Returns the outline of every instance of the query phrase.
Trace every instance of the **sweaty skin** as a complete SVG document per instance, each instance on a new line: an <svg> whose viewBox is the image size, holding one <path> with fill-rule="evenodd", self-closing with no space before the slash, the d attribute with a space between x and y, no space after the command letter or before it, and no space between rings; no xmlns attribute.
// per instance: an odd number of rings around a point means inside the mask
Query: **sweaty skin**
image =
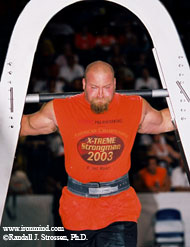
<svg viewBox="0 0 190 247"><path fill-rule="evenodd" d="M87 66L85 73L85 77L82 82L85 95L86 99L91 105L92 110L96 111L97 106L98 108L98 114L102 113L108 109L107 107L112 100L115 92L116 84L116 80L114 76L113 68L107 63L101 61L97 61ZM23 115L22 119L21 124L20 136L34 135L47 134L57 131L57 124L53 108L53 102L51 101L46 104L44 104L40 110L36 113L27 115ZM171 116L168 108L159 111L151 107L149 103L143 98L143 106L141 119L138 131L140 133L153 134L157 134L174 130L174 127L171 120Z"/></svg>

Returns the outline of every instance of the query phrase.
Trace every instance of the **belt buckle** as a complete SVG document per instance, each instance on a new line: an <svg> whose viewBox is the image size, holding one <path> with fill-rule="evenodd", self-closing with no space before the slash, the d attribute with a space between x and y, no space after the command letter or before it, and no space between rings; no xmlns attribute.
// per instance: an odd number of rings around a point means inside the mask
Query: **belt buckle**
<svg viewBox="0 0 190 247"><path fill-rule="evenodd" d="M95 190L99 188L101 187L99 186L101 186L99 182L90 182L89 185L88 192L91 197L95 198L99 198L102 196L99 194L94 193Z"/></svg>
<svg viewBox="0 0 190 247"><path fill-rule="evenodd" d="M118 190L118 186L110 187L112 186L104 186L100 187L102 186L98 183L93 183L97 186L93 187L90 187L88 190L90 195L96 198L99 198L106 195L107 194L111 193L119 191Z"/></svg>

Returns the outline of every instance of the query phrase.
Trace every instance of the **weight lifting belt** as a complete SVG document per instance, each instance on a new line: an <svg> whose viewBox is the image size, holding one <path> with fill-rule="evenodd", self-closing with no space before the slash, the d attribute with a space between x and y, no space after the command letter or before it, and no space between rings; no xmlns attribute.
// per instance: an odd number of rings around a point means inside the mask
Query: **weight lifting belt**
<svg viewBox="0 0 190 247"><path fill-rule="evenodd" d="M117 194L123 191L128 189L130 186L128 173L123 176L115 180L107 182L98 182L82 183L68 176L68 182L67 187L69 191L75 194L80 196L87 197L98 198L104 196L109 196Z"/></svg>

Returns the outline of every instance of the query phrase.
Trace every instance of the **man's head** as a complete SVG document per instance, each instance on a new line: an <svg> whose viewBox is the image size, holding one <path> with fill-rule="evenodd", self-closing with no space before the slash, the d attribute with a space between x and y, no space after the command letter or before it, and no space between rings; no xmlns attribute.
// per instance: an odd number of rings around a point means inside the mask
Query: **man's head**
<svg viewBox="0 0 190 247"><path fill-rule="evenodd" d="M148 68L144 67L142 70L142 76L146 81L150 76L150 74Z"/></svg>
<svg viewBox="0 0 190 247"><path fill-rule="evenodd" d="M114 77L114 71L112 67L112 66L105 62L101 61L97 61L88 65L85 72L85 76L83 79L83 89L85 93L85 96L87 100L91 105L91 109L96 113L101 113L108 110L109 103L112 101L115 92L116 82L115 78Z"/></svg>
<svg viewBox="0 0 190 247"><path fill-rule="evenodd" d="M69 54L67 57L67 62L69 67L72 68L74 67L75 63L76 63L75 58L73 54Z"/></svg>
<svg viewBox="0 0 190 247"><path fill-rule="evenodd" d="M148 158L147 169L149 173L154 174L156 174L157 166L157 158L155 156L151 156L149 157Z"/></svg>

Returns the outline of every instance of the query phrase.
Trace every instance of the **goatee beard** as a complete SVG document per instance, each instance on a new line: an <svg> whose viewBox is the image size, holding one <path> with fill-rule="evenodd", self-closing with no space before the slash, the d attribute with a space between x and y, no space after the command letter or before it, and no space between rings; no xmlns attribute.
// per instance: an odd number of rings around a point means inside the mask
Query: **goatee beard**
<svg viewBox="0 0 190 247"><path fill-rule="evenodd" d="M108 110L109 103L100 104L94 103L92 101L91 105L91 109L94 113L99 114L104 112Z"/></svg>

